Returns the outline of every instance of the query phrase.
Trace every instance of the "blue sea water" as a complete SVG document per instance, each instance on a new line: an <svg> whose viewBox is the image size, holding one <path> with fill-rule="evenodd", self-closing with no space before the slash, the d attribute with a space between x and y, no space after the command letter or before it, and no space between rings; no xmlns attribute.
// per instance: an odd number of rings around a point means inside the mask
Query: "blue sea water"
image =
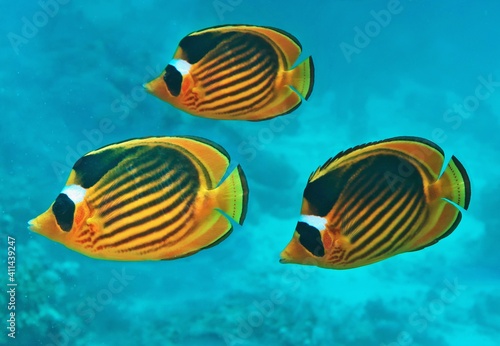
<svg viewBox="0 0 500 346"><path fill-rule="evenodd" d="M0 151L0 219L2 266L0 270L0 344L11 345L371 345L471 345L492 346L500 344L500 217L497 209L500 202L500 64L500 3L494 0L466 1L394 0L274 1L250 0L87 2L64 0L42 0L38 2L4 3L1 18ZM198 135L222 144L246 173L251 191L247 221L221 244L181 260L157 262L116 262L91 259L26 229L26 222L47 209L62 188L73 163L84 153L114 142L152 135ZM472 185L471 207L454 233L434 246L357 269L341 271L278 263L279 254L291 237L300 211L303 190L310 173L338 152L359 144L401 135L421 136L437 143L450 155L457 155L469 173ZM233 23L273 26L290 32L302 42L304 57L312 54L317 72L312 97L293 113L272 121L255 122L221 121L193 117L145 93L141 85L157 75L169 61L182 37L201 28ZM8 237L15 238L15 281L8 275ZM15 282L15 295L9 292Z"/></svg>

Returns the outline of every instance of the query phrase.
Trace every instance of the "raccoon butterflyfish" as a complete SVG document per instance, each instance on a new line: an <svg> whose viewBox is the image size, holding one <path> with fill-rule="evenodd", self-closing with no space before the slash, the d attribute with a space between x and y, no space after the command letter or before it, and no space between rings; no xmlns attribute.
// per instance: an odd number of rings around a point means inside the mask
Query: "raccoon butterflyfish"
<svg viewBox="0 0 500 346"><path fill-rule="evenodd" d="M214 119L243 120L263 120L290 113L301 104L302 98L307 100L312 92L314 81L314 68L311 56L293 68L301 52L302 48L298 40L289 33L275 28L244 25L228 25L214 27L191 33L181 40L173 57L159 77L145 84L145 88L155 96L192 115Z"/></svg>
<svg viewBox="0 0 500 346"><path fill-rule="evenodd" d="M314 265L326 268L345 269L363 266L406 252L419 250L434 244L454 231L461 219L461 211L468 208L471 195L470 182L466 170L455 156L445 165L444 153L440 147L425 139L414 137L397 137L352 148L335 156L311 174L304 192L301 213L292 239L281 254L281 262Z"/></svg>
<svg viewBox="0 0 500 346"><path fill-rule="evenodd" d="M229 166L230 157L222 147L205 139L189 137L153 137L132 140L106 146L82 156L74 165L65 186L47 211L28 223L30 229L85 255L100 259L131 261L173 259L190 255L223 241L233 231L229 218L242 225L247 207L248 189L245 175L239 165L223 179Z"/></svg>

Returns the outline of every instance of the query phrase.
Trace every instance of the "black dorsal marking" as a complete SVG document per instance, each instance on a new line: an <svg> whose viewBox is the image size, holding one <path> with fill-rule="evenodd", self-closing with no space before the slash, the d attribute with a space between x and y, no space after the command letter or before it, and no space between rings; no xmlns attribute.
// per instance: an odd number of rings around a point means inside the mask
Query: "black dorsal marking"
<svg viewBox="0 0 500 346"><path fill-rule="evenodd" d="M181 74L174 66L169 64L165 69L165 73L163 77L164 80L169 91L171 95L175 97L179 96L181 89L183 78Z"/></svg>
<svg viewBox="0 0 500 346"><path fill-rule="evenodd" d="M132 148L128 149L120 148L103 150L97 153L90 153L80 158L75 164L73 168L77 176L77 183L83 188L87 189L93 186L109 171L115 167L124 159L128 156L135 154L139 148Z"/></svg>
<svg viewBox="0 0 500 346"><path fill-rule="evenodd" d="M299 241L310 253L317 257L321 257L325 255L324 245L321 239L321 235L318 229L304 222L297 222L296 230L300 236Z"/></svg>
<svg viewBox="0 0 500 346"><path fill-rule="evenodd" d="M345 169L336 169L336 170L329 172L320 178L308 183L304 191L304 197L314 209L312 212L316 215L323 217L329 213L341 194L348 181L350 176L344 173Z"/></svg>
<svg viewBox="0 0 500 346"><path fill-rule="evenodd" d="M206 33L191 35L185 37L180 41L179 46L183 51L185 55L185 59L188 63L193 64L199 61L222 42L230 37L236 33L232 32L225 33L213 32L207 32Z"/></svg>
<svg viewBox="0 0 500 346"><path fill-rule="evenodd" d="M63 231L68 232L70 231L73 225L74 218L75 206L74 202L65 194L60 193L57 197L52 207L52 211L55 217L58 224Z"/></svg>
<svg viewBox="0 0 500 346"><path fill-rule="evenodd" d="M374 176L378 177L374 183L373 189L381 179L392 189L406 189L417 181L422 185L422 179L417 169L413 163L407 159L398 155L388 154L378 154L373 156L362 159L345 166L333 169L322 176L308 183L304 192L304 197L310 204L313 209L312 212L319 216L325 216L329 213L340 198L350 200L351 194L355 194L357 185L362 185L362 181L367 181ZM365 196L358 196L359 199Z"/></svg>

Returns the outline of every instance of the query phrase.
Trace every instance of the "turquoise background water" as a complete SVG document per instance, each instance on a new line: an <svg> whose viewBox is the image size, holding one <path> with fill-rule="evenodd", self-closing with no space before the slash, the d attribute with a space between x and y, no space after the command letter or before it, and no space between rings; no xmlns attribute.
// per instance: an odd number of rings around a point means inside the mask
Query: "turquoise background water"
<svg viewBox="0 0 500 346"><path fill-rule="evenodd" d="M1 12L0 159L2 258L0 308L2 324L0 343L12 345L474 345L500 345L500 259L499 174L500 54L500 4L496 1L265 1L235 0L205 1L109 1L105 2L54 1L4 4ZM93 260L27 230L26 222L47 209L63 186L73 163L86 152L116 141L151 135L198 135L222 144L247 173L251 192L247 221L219 246L177 261L128 263ZM303 190L310 173L338 152L358 144L402 135L420 136L436 142L450 155L455 154L469 171L473 191L470 209L454 233L434 246L361 268L343 271L278 264L279 254L291 237L300 211ZM229 122L192 117L145 93L140 86L160 72L171 58L180 39L192 31L232 22L280 27L301 40L304 56L313 55L316 68L316 82L312 97L295 112L272 122ZM8 338L7 235L16 238L16 339Z"/></svg>

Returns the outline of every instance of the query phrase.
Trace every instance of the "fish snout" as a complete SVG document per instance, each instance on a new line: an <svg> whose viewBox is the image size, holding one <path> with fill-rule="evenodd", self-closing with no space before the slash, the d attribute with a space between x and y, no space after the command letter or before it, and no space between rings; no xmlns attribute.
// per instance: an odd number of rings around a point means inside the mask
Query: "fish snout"
<svg viewBox="0 0 500 346"><path fill-rule="evenodd" d="M154 93L154 89L152 85L152 82L147 82L142 85L145 90L149 93L151 94Z"/></svg>
<svg viewBox="0 0 500 346"><path fill-rule="evenodd" d="M286 249L281 252L279 262L283 264L292 263L291 257L288 253Z"/></svg>
<svg viewBox="0 0 500 346"><path fill-rule="evenodd" d="M38 232L38 222L37 224L36 219L32 219L28 221L28 229L31 231L39 233Z"/></svg>

